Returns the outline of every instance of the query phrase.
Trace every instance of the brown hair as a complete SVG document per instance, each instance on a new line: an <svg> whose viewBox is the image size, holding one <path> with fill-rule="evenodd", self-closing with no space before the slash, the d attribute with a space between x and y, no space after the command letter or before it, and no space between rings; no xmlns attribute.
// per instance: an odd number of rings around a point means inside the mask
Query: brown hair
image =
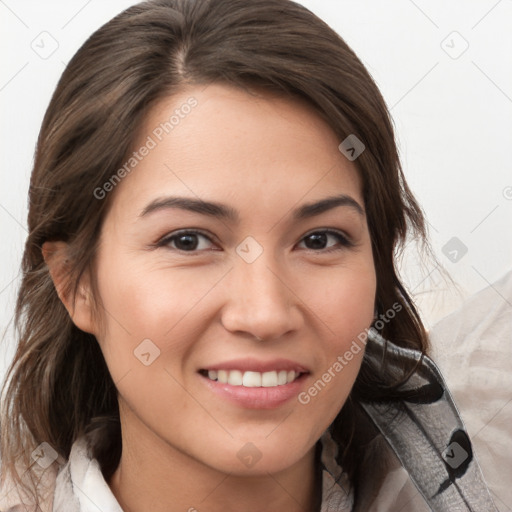
<svg viewBox="0 0 512 512"><path fill-rule="evenodd" d="M107 480L117 467L121 453L120 423L116 389L95 337L76 328L58 296L40 249L47 240L63 240L69 244L70 291L76 295L80 277L89 272L94 279L94 263L98 237L113 194L100 201L92 193L114 175L132 149L135 137L151 105L193 84L225 83L246 89L251 87L304 99L328 122L341 141L354 133L367 147L355 162L363 178L365 202L377 277L376 308L382 313L397 303L403 307L398 320L387 322L381 333L399 345L427 351L427 336L413 303L399 279L395 265L395 252L410 234L425 242L426 236L423 216L403 177L391 121L384 100L368 71L339 35L306 8L289 0L154 0L132 6L98 29L81 47L65 69L46 112L39 135L29 193L28 235L22 264L23 278L17 301L15 320L19 339L15 356L7 375L1 418L1 449L3 476L10 473L20 483L14 464L19 459L30 468L30 454L41 442L48 442L63 458L68 458L72 443L84 433L94 440L94 453ZM369 424L360 429L364 420L357 407L358 398L375 390L364 363L350 397L334 423L333 432L341 448L338 459L353 481L357 494L362 452L375 434Z"/></svg>

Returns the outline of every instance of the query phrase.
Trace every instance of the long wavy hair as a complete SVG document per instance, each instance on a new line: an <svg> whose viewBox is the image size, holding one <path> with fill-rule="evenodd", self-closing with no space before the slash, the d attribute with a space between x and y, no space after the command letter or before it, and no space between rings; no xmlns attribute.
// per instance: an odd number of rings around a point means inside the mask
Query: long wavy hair
<svg viewBox="0 0 512 512"><path fill-rule="evenodd" d="M65 460L78 436L87 436L107 480L119 464L122 447L117 393L95 336L76 328L57 293L41 250L44 241L61 240L69 243L69 289L75 297L81 275L91 273L94 297L99 300L94 282L94 266L98 239L112 194L99 201L93 193L114 175L131 152L137 134L151 106L191 85L222 83L306 99L327 122L341 140L354 133L367 147L354 163L362 176L365 203L377 278L376 309L384 313L398 303L403 307L396 319L384 324L381 334L399 345L427 351L427 335L413 302L399 279L396 256L410 236L428 244L423 214L403 176L390 115L374 80L356 55L333 29L304 7L290 0L151 0L130 7L94 32L69 62L53 94L39 133L29 191L28 234L22 262L22 281L17 298L15 317L17 347L3 387L4 397L0 414L2 479L8 475L30 492L37 504L36 473L31 453L45 441ZM339 445L338 461L351 478L357 502L365 459L379 464L379 452L368 447L377 434L357 405L362 396L391 393L389 383L378 383L367 370L364 362L348 400L331 426L333 437ZM16 469L20 463L26 470L22 479Z"/></svg>

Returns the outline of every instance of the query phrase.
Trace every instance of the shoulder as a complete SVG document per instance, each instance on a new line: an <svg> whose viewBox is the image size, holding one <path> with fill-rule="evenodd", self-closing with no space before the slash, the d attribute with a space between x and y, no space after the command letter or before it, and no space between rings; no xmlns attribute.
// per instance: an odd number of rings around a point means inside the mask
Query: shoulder
<svg viewBox="0 0 512 512"><path fill-rule="evenodd" d="M336 461L336 457L339 448L327 430L322 436L320 440L322 447L322 501L321 512L337 511L342 512L395 512L399 510L406 512L414 510L414 512L430 512L429 508L410 478L409 474L391 450L388 444L379 433L366 447L366 452L375 452L380 460L386 460L387 471L384 479L377 478L374 472L373 458L362 458L364 480L358 482L358 495L356 499L353 485Z"/></svg>
<svg viewBox="0 0 512 512"><path fill-rule="evenodd" d="M61 469L56 479L52 512L80 512L81 508L80 500L75 493L75 483L78 489L83 489L83 482L90 466L92 462L96 462L91 456L90 450L87 444L85 437L81 437L73 443L68 461Z"/></svg>
<svg viewBox="0 0 512 512"><path fill-rule="evenodd" d="M457 405L473 444L477 458L489 488L495 497L498 506L502 503L512 503L512 453L510 449L512 442L512 350L512 270L501 278L472 296L457 310L437 323L430 332L434 359L440 368Z"/></svg>
<svg viewBox="0 0 512 512"><path fill-rule="evenodd" d="M19 488L10 476L6 476L0 487L0 512L80 512L79 502L74 494L72 474L77 479L83 478L86 471L92 461L89 449L83 437L76 440L72 446L70 455L68 460L59 457L51 464L44 468L40 468L34 465L35 475L38 480L37 487L37 498L40 503L34 503L34 498L23 489ZM23 474L23 468L18 468L18 473Z"/></svg>
<svg viewBox="0 0 512 512"><path fill-rule="evenodd" d="M470 434L475 435L492 423L495 416L511 400L512 376L510 370L512 363L512 270L500 279L469 298L460 308L437 323L430 332L434 359L440 368L447 383L454 396Z"/></svg>
<svg viewBox="0 0 512 512"><path fill-rule="evenodd" d="M93 457L91 448L86 437L81 437L73 443L68 463L63 467L56 480L54 503L52 512L79 512L91 509L91 502L95 505L94 509L105 510L112 512L123 512L123 511L104 478L98 460Z"/></svg>
<svg viewBox="0 0 512 512"><path fill-rule="evenodd" d="M51 512L53 503L53 498L56 482L56 478L61 466L56 463L41 471L36 471L38 480L37 489L37 494L39 501L39 505L35 504L33 497L22 488L20 488L10 476L5 476L4 480L0 485L0 512ZM19 473L24 473L18 468Z"/></svg>

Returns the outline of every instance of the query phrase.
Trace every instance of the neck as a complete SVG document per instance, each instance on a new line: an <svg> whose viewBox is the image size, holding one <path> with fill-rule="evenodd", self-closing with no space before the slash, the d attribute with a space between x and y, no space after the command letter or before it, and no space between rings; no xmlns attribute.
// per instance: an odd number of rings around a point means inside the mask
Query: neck
<svg viewBox="0 0 512 512"><path fill-rule="evenodd" d="M128 434L123 428L122 433L123 448L120 462L116 470L107 483L122 508L127 512L142 512L148 510L155 512L201 512L205 509L209 512L224 512L232 510L244 510L244 512L280 512L284 510L296 512L314 512L320 510L321 494L321 472L314 470L318 461L315 446L301 459L291 467L276 473L267 473L250 476L243 476L223 473L176 449L155 436L148 442L142 443L138 441L142 437Z"/></svg>

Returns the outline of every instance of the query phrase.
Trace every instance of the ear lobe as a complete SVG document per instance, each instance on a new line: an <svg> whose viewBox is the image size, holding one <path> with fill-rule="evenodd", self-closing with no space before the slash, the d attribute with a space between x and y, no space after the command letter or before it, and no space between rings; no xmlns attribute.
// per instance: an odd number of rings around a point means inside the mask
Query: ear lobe
<svg viewBox="0 0 512 512"><path fill-rule="evenodd" d="M74 324L83 331L95 334L95 331L92 319L92 308L89 283L87 277L83 276L80 281L77 294L73 305L72 289L68 290L71 266L69 262L68 254L69 248L68 244L62 241L48 241L42 244L42 251L43 257L47 265L57 293L61 301L67 310Z"/></svg>

